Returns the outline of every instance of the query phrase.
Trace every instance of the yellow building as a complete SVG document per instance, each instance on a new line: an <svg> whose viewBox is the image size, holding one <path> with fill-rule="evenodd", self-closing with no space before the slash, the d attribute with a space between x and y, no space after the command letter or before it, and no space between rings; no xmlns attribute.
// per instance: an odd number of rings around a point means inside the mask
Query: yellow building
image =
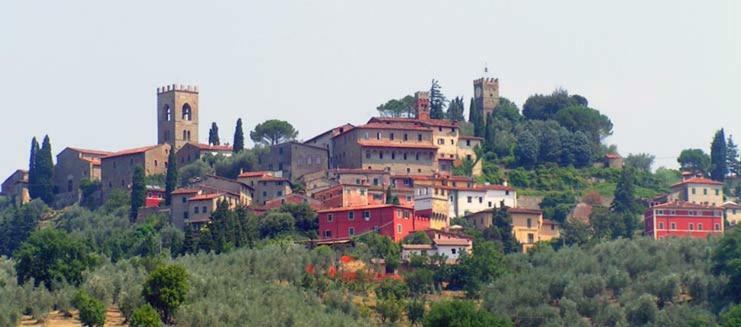
<svg viewBox="0 0 741 327"><path fill-rule="evenodd" d="M521 245L522 251L525 252L534 246L537 242L549 240L560 237L560 225L552 220L543 218L541 210L518 208L507 208L508 212L512 219L512 228L514 236ZM464 217L469 220L477 229L486 229L492 225L493 209L487 209Z"/></svg>

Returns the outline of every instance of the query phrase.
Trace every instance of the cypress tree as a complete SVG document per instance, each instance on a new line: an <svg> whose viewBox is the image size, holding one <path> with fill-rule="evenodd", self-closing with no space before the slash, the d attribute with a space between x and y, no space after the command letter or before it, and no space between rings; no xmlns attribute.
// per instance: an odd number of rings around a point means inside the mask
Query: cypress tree
<svg viewBox="0 0 741 327"><path fill-rule="evenodd" d="M36 178L38 197L42 199L47 205L52 205L54 201L53 176L53 165L51 145L48 135L46 135L43 141L41 148L37 154L36 159Z"/></svg>
<svg viewBox="0 0 741 327"><path fill-rule="evenodd" d="M145 204L146 194L145 175L144 171L142 167L137 166L134 170L132 178L131 201L130 219L133 223L137 218L139 209Z"/></svg>
<svg viewBox="0 0 741 327"><path fill-rule="evenodd" d="M711 147L711 170L710 174L712 179L719 181L724 181L728 171L727 162L727 153L726 140L723 128L722 130L717 131L712 142Z"/></svg>
<svg viewBox="0 0 741 327"><path fill-rule="evenodd" d="M486 118L486 124L485 128L484 139L485 149L490 152L493 152L495 147L495 128L493 122L493 118L490 113Z"/></svg>
<svg viewBox="0 0 741 327"><path fill-rule="evenodd" d="M178 180L177 161L176 155L174 150L171 150L168 157L167 169L165 185L165 204L169 206L171 204L172 196L172 192L176 189Z"/></svg>
<svg viewBox="0 0 741 327"><path fill-rule="evenodd" d="M486 130L486 118L484 115L483 111L479 108L474 108L475 112L474 130L474 134L475 136L484 138L486 135L485 136Z"/></svg>
<svg viewBox="0 0 741 327"><path fill-rule="evenodd" d="M37 141L36 137L33 137L31 144L29 163L28 175L29 187L29 194L31 198L37 198L38 196L37 166L37 157L40 150L38 141Z"/></svg>
<svg viewBox="0 0 741 327"><path fill-rule="evenodd" d="M433 79L430 91L430 118L435 119L445 119L445 109L447 101L446 97L442 94L440 85L438 81Z"/></svg>
<svg viewBox="0 0 741 327"><path fill-rule="evenodd" d="M474 98L471 98L469 108L469 117L468 119L469 123L474 124L475 120L476 120L475 115L476 115L475 104Z"/></svg>
<svg viewBox="0 0 741 327"><path fill-rule="evenodd" d="M210 129L209 132L209 144L212 145L220 145L220 141L218 127L216 123L214 122L213 121Z"/></svg>
<svg viewBox="0 0 741 327"><path fill-rule="evenodd" d="M739 164L739 151L738 147L733 140L732 135L729 135L726 146L727 148L727 164L728 172L737 176L741 175L740 174L741 168Z"/></svg>
<svg viewBox="0 0 741 327"><path fill-rule="evenodd" d="M241 152L244 148L244 135L242 125L242 121L240 117L237 121L234 135L233 146L233 153L237 153Z"/></svg>
<svg viewBox="0 0 741 327"><path fill-rule="evenodd" d="M632 238L634 230L636 229L637 225L635 214L639 207L634 195L634 185L633 168L625 167L622 171L617 183L616 189L614 195L614 199L611 205L611 210L618 215L616 216L622 218L623 222L622 226L624 227L623 236L630 238ZM614 238L619 235L619 232L612 232L617 235L613 235Z"/></svg>

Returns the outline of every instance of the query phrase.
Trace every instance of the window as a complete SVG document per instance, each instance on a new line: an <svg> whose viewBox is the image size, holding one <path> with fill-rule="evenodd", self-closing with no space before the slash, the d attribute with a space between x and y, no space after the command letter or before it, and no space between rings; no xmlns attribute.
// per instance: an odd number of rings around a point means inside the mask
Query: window
<svg viewBox="0 0 741 327"><path fill-rule="evenodd" d="M379 185L379 181L378 178L374 178L373 181L374 186L375 186Z"/></svg>
<svg viewBox="0 0 741 327"><path fill-rule="evenodd" d="M551 224L550 227L551 230L555 230L555 225L553 224Z"/></svg>
<svg viewBox="0 0 741 327"><path fill-rule="evenodd" d="M420 160L419 157L419 153L417 153L419 152L415 153L416 160Z"/></svg>
<svg viewBox="0 0 741 327"><path fill-rule="evenodd" d="M689 230L694 230L694 224L690 223L689 226Z"/></svg>
<svg viewBox="0 0 741 327"><path fill-rule="evenodd" d="M706 187L704 190L703 188L703 194L706 195L708 194L707 189Z"/></svg>
<svg viewBox="0 0 741 327"><path fill-rule="evenodd" d="M187 201L187 197L183 196L181 200L183 202L181 203L186 203Z"/></svg>
<svg viewBox="0 0 741 327"><path fill-rule="evenodd" d="M534 244L534 235L533 233L529 233L528 236L528 243L532 244L533 242Z"/></svg>
<svg viewBox="0 0 741 327"><path fill-rule="evenodd" d="M699 231L702 231L703 229L703 227L701 223L699 225L698 223L698 227L697 225Z"/></svg>
<svg viewBox="0 0 741 327"><path fill-rule="evenodd" d="M377 140L380 140L381 138L381 132L377 132L376 137Z"/></svg>
<svg viewBox="0 0 741 327"><path fill-rule="evenodd" d="M395 151L392 151L391 154L391 159L394 160L396 156L395 153Z"/></svg>
<svg viewBox="0 0 741 327"><path fill-rule="evenodd" d="M379 151L379 159L383 159L383 151Z"/></svg>
<svg viewBox="0 0 741 327"><path fill-rule="evenodd" d="M418 138L417 136L418 141L422 141L422 134L418 134Z"/></svg>
<svg viewBox="0 0 741 327"><path fill-rule="evenodd" d="M354 236L355 235L355 231L354 227L349 227L348 231L348 235L350 236Z"/></svg>
<svg viewBox="0 0 741 327"><path fill-rule="evenodd" d="M394 140L395 138L395 137L394 133L390 133L389 138L391 139L389 140Z"/></svg>
<svg viewBox="0 0 741 327"><path fill-rule="evenodd" d="M659 229L663 230L664 228L664 224L663 222L659 222L658 226L658 230Z"/></svg>
<svg viewBox="0 0 741 327"><path fill-rule="evenodd" d="M370 133L366 132L364 134L364 139L369 139L369 134Z"/></svg>
<svg viewBox="0 0 741 327"><path fill-rule="evenodd" d="M404 141L408 141L408 134L404 133L406 134L403 134L403 139Z"/></svg>
<svg viewBox="0 0 741 327"><path fill-rule="evenodd" d="M333 214L327 214L327 222L332 222L333 220Z"/></svg>
<svg viewBox="0 0 741 327"><path fill-rule="evenodd" d="M72 180L68 180L67 183L67 192L72 192L73 190L73 182Z"/></svg>
<svg viewBox="0 0 741 327"><path fill-rule="evenodd" d="M363 218L365 218L367 220L371 218L371 215L370 211L365 210L367 211L363 211Z"/></svg>
<svg viewBox="0 0 741 327"><path fill-rule="evenodd" d="M657 216L658 215L664 215L664 211L662 210L658 210Z"/></svg>
<svg viewBox="0 0 741 327"><path fill-rule="evenodd" d="M401 234L403 230L403 228L402 224L397 224L397 233Z"/></svg>
<svg viewBox="0 0 741 327"><path fill-rule="evenodd" d="M276 194L277 197L281 197L283 194L283 192L281 191L277 191Z"/></svg>
<svg viewBox="0 0 741 327"><path fill-rule="evenodd" d="M183 213L183 219L188 219L189 217L189 213L190 212L186 211L184 212Z"/></svg>
<svg viewBox="0 0 741 327"><path fill-rule="evenodd" d="M403 160L407 160L407 154L405 151L403 154Z"/></svg>
<svg viewBox="0 0 741 327"><path fill-rule="evenodd" d="M696 194L696 189L694 188L692 188L691 192L693 195Z"/></svg>
<svg viewBox="0 0 741 327"><path fill-rule="evenodd" d="M720 229L720 224L715 223L717 224L714 225L714 229L717 231L721 230Z"/></svg>
<svg viewBox="0 0 741 327"><path fill-rule="evenodd" d="M529 218L527 220L527 227L530 228L532 227L532 220L533 219Z"/></svg>
<svg viewBox="0 0 741 327"><path fill-rule="evenodd" d="M478 199L480 204L483 203L483 197L479 197Z"/></svg>
<svg viewBox="0 0 741 327"><path fill-rule="evenodd" d="M470 146L471 144L470 140L466 140L466 146Z"/></svg>
<svg viewBox="0 0 741 327"><path fill-rule="evenodd" d="M187 103L183 105L182 110L182 119L184 120L188 120L188 121L192 120L192 113L191 106Z"/></svg>
<svg viewBox="0 0 741 327"><path fill-rule="evenodd" d="M324 233L324 237L327 238L331 238L332 236L331 230L325 230Z"/></svg>
<svg viewBox="0 0 741 327"><path fill-rule="evenodd" d="M467 197L467 202L470 203L472 203L472 197L470 196Z"/></svg>
<svg viewBox="0 0 741 327"><path fill-rule="evenodd" d="M451 141L451 145L454 145L455 144L453 139L449 140Z"/></svg>
<svg viewBox="0 0 741 327"><path fill-rule="evenodd" d="M197 214L199 213L199 207L195 206L197 207L194 207L194 213Z"/></svg>
<svg viewBox="0 0 741 327"><path fill-rule="evenodd" d="M172 111L170 107L166 104L164 107L163 112L163 118L167 121L172 121Z"/></svg>
<svg viewBox="0 0 741 327"><path fill-rule="evenodd" d="M438 138L437 144L439 145L443 145L444 143L444 139L440 138L439 140Z"/></svg>
<svg viewBox="0 0 741 327"><path fill-rule="evenodd" d="M366 159L370 159L371 158L371 154L370 151L366 151L365 153L365 157Z"/></svg>
<svg viewBox="0 0 741 327"><path fill-rule="evenodd" d="M207 212L207 207L206 206L202 206L202 212L205 213Z"/></svg>
<svg viewBox="0 0 741 327"><path fill-rule="evenodd" d="M452 248L451 251L452 254L456 254L456 250L458 249Z"/></svg>
<svg viewBox="0 0 741 327"><path fill-rule="evenodd" d="M676 230L676 223L672 222L670 225L670 229L672 230Z"/></svg>
<svg viewBox="0 0 741 327"><path fill-rule="evenodd" d="M348 212L348 220L354 220L354 213L355 212L352 211Z"/></svg>
<svg viewBox="0 0 741 327"><path fill-rule="evenodd" d="M267 197L267 192L265 191L263 191L262 194L263 197Z"/></svg>
<svg viewBox="0 0 741 327"><path fill-rule="evenodd" d="M492 208L492 204L493 205L491 201L488 202L488 207L491 208Z"/></svg>
<svg viewBox="0 0 741 327"><path fill-rule="evenodd" d="M715 191L715 195L718 196L719 196L719 191L721 190L718 189L713 190Z"/></svg>

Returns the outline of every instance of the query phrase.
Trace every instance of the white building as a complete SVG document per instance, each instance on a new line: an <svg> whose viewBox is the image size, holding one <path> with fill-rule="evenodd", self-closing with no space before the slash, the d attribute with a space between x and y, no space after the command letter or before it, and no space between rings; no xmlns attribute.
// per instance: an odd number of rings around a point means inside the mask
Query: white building
<svg viewBox="0 0 741 327"><path fill-rule="evenodd" d="M402 244L402 252L401 254L402 260L408 262L412 256L428 256L441 255L445 257L448 264L456 264L463 252L471 254L473 246L473 241L471 238L453 233L436 230L425 231L433 242L430 244Z"/></svg>
<svg viewBox="0 0 741 327"><path fill-rule="evenodd" d="M472 187L453 187L449 188L449 194L450 210L449 217L462 217L470 213L474 213L493 208L499 207L502 200L507 207L517 207L517 197L514 189L506 185L475 185Z"/></svg>

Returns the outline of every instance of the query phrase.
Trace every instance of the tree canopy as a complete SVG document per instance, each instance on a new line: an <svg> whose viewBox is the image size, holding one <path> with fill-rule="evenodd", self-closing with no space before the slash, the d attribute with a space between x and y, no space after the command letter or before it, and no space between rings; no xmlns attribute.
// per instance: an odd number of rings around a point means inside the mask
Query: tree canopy
<svg viewBox="0 0 741 327"><path fill-rule="evenodd" d="M71 238L66 232L50 228L45 228L32 233L27 241L23 243L14 254L19 284L33 278L36 285L42 284L50 289L54 282L64 282L74 285L79 285L82 281L82 272L96 262L81 241Z"/></svg>
<svg viewBox="0 0 741 327"><path fill-rule="evenodd" d="M414 102L414 97L410 95L407 95L402 98L398 99L392 99L381 105L376 108L381 116L386 117L398 117L407 118L414 117L415 113Z"/></svg>
<svg viewBox="0 0 741 327"><path fill-rule="evenodd" d="M710 158L703 150L699 149L684 149L680 154L677 160L680 165L682 170L691 172L696 173L706 173L710 170L710 166L711 162Z"/></svg>
<svg viewBox="0 0 741 327"><path fill-rule="evenodd" d="M271 119L257 125L254 131L250 132L250 137L255 143L267 145L274 145L295 139L299 132L289 123L281 120Z"/></svg>
<svg viewBox="0 0 741 327"><path fill-rule="evenodd" d="M239 118L236 123L235 131L233 141L233 145L232 143L234 153L239 153L244 150L244 135L242 123L242 119L240 118Z"/></svg>

